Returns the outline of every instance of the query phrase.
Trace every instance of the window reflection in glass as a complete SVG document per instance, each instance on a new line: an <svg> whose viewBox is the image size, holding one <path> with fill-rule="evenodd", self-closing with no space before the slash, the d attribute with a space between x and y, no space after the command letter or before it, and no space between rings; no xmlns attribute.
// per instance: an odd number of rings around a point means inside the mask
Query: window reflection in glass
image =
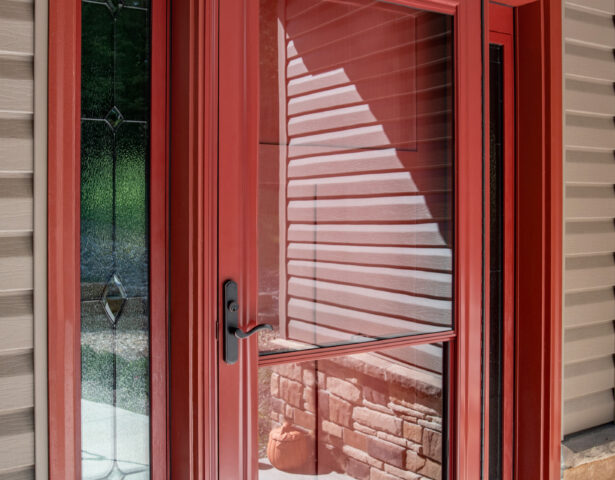
<svg viewBox="0 0 615 480"><path fill-rule="evenodd" d="M447 421L443 387L447 382L442 343L390 349L308 362L283 364L259 369L259 480L290 480L304 478L340 480L387 478L445 479L443 463Z"/></svg>
<svg viewBox="0 0 615 480"><path fill-rule="evenodd" d="M260 334L260 352L268 353L450 330L453 324L453 184L454 164L453 113L453 37L451 16L370 0L260 0L260 135L258 166L258 272L259 323L272 323L274 331Z"/></svg>

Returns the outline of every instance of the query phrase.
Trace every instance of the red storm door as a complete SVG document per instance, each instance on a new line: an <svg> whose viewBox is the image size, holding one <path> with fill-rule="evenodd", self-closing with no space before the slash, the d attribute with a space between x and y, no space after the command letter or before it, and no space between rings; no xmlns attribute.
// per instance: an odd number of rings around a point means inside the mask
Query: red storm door
<svg viewBox="0 0 615 480"><path fill-rule="evenodd" d="M297 473L337 479L398 478L474 478L481 428L469 433L466 424L480 425L480 378L481 178L480 91L480 63L470 75L469 38L480 41L480 22L468 20L479 2L383 2L368 0L265 0L250 2L227 0L220 2L219 49L219 417L219 479L293 479ZM467 129L472 97L477 134ZM470 347L470 324L478 325Z"/></svg>

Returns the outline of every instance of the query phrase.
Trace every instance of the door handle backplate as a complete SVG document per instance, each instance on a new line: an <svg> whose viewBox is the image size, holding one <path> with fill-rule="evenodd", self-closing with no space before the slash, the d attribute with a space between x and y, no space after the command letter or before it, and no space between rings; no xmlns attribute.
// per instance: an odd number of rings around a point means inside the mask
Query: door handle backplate
<svg viewBox="0 0 615 480"><path fill-rule="evenodd" d="M223 294L224 310L223 314L224 320L224 333L223 338L224 342L223 349L224 361L228 364L233 364L237 362L239 351L239 340L247 338L259 331L266 329L273 330L272 326L268 324L260 324L247 331L242 330L239 326L239 316L238 289L237 283L232 280L227 280L224 284L224 296Z"/></svg>

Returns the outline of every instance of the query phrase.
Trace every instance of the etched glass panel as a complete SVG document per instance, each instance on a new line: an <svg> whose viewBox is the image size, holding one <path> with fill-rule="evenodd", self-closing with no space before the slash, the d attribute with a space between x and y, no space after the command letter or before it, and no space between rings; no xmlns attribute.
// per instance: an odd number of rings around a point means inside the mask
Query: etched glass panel
<svg viewBox="0 0 615 480"><path fill-rule="evenodd" d="M111 0L82 0L81 214L81 274L82 478L108 480L116 479L137 480L150 478L149 278L149 192L148 187L150 44L149 5L143 1Z"/></svg>
<svg viewBox="0 0 615 480"><path fill-rule="evenodd" d="M260 122L258 166L258 323L271 323L275 330L259 334L259 348L263 354L445 331L453 328L453 181L454 177L453 22L450 16L372 0L260 0Z"/></svg>

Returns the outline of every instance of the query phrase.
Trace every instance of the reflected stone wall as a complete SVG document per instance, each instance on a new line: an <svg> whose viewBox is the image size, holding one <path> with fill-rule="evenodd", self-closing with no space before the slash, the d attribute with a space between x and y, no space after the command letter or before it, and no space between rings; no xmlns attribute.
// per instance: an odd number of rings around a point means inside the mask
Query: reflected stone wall
<svg viewBox="0 0 615 480"><path fill-rule="evenodd" d="M267 375L261 375L261 384L270 388L269 405L260 405L261 412L269 411L269 418L261 418L261 427L271 430L278 428L286 422L307 434L309 438L311 455L301 473L318 473L323 475L333 472L344 474L341 478L368 479L442 479L443 410L442 383L439 375L399 363L377 353L365 353L348 357L297 364L289 364L271 367ZM263 458L267 437L264 431L261 440L261 457ZM264 471L260 478L268 478Z"/></svg>

